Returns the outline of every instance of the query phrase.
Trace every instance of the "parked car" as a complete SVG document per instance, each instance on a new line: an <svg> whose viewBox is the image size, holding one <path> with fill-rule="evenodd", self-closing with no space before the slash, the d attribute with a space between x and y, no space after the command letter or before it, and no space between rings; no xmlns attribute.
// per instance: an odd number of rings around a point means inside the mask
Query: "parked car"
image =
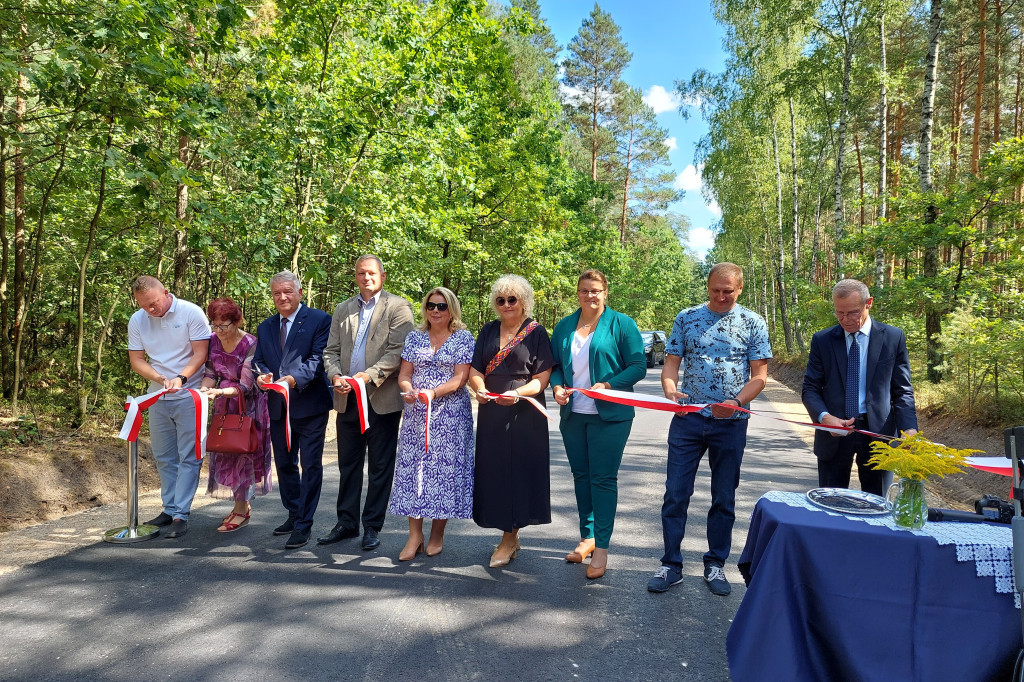
<svg viewBox="0 0 1024 682"><path fill-rule="evenodd" d="M658 364L664 365L666 343L668 336L664 331L642 331L641 334L644 344L644 351L648 369Z"/></svg>

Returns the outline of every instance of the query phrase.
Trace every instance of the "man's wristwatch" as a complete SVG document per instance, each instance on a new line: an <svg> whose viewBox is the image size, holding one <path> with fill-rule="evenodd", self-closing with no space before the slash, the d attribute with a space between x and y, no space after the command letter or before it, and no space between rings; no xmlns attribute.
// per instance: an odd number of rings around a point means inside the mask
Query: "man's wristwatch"
<svg viewBox="0 0 1024 682"><path fill-rule="evenodd" d="M183 386L187 383L188 379L185 375L179 374L174 377L181 380L181 385Z"/></svg>

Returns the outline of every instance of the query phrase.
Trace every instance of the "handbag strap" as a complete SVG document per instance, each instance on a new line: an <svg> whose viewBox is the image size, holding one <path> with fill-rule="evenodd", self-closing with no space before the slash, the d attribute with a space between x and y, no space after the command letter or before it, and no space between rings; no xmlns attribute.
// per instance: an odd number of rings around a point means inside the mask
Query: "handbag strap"
<svg viewBox="0 0 1024 682"><path fill-rule="evenodd" d="M488 364L484 373L485 377L491 374L504 360L533 330L539 326L539 322L532 321L527 325L505 346L498 351Z"/></svg>
<svg viewBox="0 0 1024 682"><path fill-rule="evenodd" d="M238 413L240 417L245 415L245 403L244 392L240 384L239 386L236 387L238 392L238 403L239 409ZM219 396L223 398L228 399L234 396Z"/></svg>

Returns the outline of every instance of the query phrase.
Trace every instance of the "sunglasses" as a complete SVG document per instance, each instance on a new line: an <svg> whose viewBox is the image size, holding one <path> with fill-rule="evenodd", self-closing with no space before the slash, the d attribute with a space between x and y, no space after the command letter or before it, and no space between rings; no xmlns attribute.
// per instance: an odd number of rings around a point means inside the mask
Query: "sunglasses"
<svg viewBox="0 0 1024 682"><path fill-rule="evenodd" d="M425 305L426 310L429 311L437 310L441 312L448 310L449 305L445 302L434 302L428 301Z"/></svg>
<svg viewBox="0 0 1024 682"><path fill-rule="evenodd" d="M504 297L499 296L495 298L495 302L498 307L504 307L506 304L514 306L518 301L517 297L513 296L509 296L507 299Z"/></svg>

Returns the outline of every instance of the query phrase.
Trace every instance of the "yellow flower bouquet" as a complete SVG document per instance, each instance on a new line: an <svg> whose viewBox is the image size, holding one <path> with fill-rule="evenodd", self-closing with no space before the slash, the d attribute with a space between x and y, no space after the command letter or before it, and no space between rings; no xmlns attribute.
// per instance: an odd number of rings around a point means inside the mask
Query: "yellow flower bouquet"
<svg viewBox="0 0 1024 682"><path fill-rule="evenodd" d="M970 449L956 449L930 441L920 433L887 442L878 440L871 443L870 447L873 453L868 462L876 468L891 471L900 478L896 496L891 502L893 519L898 526L914 529L922 528L927 518L928 508L924 492L924 478L935 475L943 477L949 474L961 472L966 465L968 457L982 451Z"/></svg>

